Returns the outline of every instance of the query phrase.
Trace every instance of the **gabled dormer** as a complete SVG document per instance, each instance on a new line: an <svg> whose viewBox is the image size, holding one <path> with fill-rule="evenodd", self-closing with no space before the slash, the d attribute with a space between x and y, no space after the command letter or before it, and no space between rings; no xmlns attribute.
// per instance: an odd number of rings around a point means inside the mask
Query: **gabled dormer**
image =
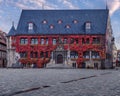
<svg viewBox="0 0 120 96"><path fill-rule="evenodd" d="M34 23L35 22L28 22L27 28L28 32L28 33L32 33L36 32L36 27Z"/></svg>
<svg viewBox="0 0 120 96"><path fill-rule="evenodd" d="M91 31L91 22L90 21L86 21L85 24L85 32L87 32L87 33Z"/></svg>

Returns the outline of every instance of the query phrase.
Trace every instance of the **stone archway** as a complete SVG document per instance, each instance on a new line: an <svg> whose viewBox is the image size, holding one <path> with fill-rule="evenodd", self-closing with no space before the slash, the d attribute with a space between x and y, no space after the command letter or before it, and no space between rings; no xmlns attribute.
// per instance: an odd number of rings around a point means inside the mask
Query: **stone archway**
<svg viewBox="0 0 120 96"><path fill-rule="evenodd" d="M60 54L58 54L57 57L57 64L63 64L63 56Z"/></svg>

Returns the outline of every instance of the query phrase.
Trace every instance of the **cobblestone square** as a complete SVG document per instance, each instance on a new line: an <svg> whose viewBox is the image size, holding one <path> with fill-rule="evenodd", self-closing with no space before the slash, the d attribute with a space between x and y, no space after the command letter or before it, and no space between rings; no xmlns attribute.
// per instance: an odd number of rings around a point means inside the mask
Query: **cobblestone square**
<svg viewBox="0 0 120 96"><path fill-rule="evenodd" d="M120 70L114 70L116 69L110 70L104 70L86 69L0 69L0 96L120 96Z"/></svg>

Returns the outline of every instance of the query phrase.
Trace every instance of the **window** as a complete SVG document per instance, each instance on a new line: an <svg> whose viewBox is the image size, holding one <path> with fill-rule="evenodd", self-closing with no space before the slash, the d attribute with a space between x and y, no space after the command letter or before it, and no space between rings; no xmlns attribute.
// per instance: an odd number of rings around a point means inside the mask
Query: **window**
<svg viewBox="0 0 120 96"><path fill-rule="evenodd" d="M48 58L48 50L46 53L46 58Z"/></svg>
<svg viewBox="0 0 120 96"><path fill-rule="evenodd" d="M73 38L70 40L70 44L73 44L74 43L74 39Z"/></svg>
<svg viewBox="0 0 120 96"><path fill-rule="evenodd" d="M89 38L86 39L86 44L89 44Z"/></svg>
<svg viewBox="0 0 120 96"><path fill-rule="evenodd" d="M75 39L76 44L78 44L78 38Z"/></svg>
<svg viewBox="0 0 120 96"><path fill-rule="evenodd" d="M31 52L30 57L33 58L37 58L38 57L38 53L36 52Z"/></svg>
<svg viewBox="0 0 120 96"><path fill-rule="evenodd" d="M47 20L43 20L42 22L43 24L47 24Z"/></svg>
<svg viewBox="0 0 120 96"><path fill-rule="evenodd" d="M79 22L76 20L74 20L73 23L76 24Z"/></svg>
<svg viewBox="0 0 120 96"><path fill-rule="evenodd" d="M67 38L64 38L64 42L63 40L64 44L65 44L69 43L68 42Z"/></svg>
<svg viewBox="0 0 120 96"><path fill-rule="evenodd" d="M106 59L111 59L111 57L112 57L110 53L106 53Z"/></svg>
<svg viewBox="0 0 120 96"><path fill-rule="evenodd" d="M62 20L58 20L58 24L61 24L62 22Z"/></svg>
<svg viewBox="0 0 120 96"><path fill-rule="evenodd" d="M55 38L54 38L52 42L54 46L55 45L56 45L57 42Z"/></svg>
<svg viewBox="0 0 120 96"><path fill-rule="evenodd" d="M28 23L28 30L33 30L33 23Z"/></svg>
<svg viewBox="0 0 120 96"><path fill-rule="evenodd" d="M64 26L68 29L70 28L70 25L68 25Z"/></svg>
<svg viewBox="0 0 120 96"><path fill-rule="evenodd" d="M48 38L46 38L46 45L48 45Z"/></svg>
<svg viewBox="0 0 120 96"><path fill-rule="evenodd" d="M41 52L40 54L40 58L43 58L44 56L44 52Z"/></svg>
<svg viewBox="0 0 120 96"><path fill-rule="evenodd" d="M55 27L52 25L50 25L50 29L53 29Z"/></svg>
<svg viewBox="0 0 120 96"><path fill-rule="evenodd" d="M27 56L27 52L20 52L20 57L22 58L26 58Z"/></svg>
<svg viewBox="0 0 120 96"><path fill-rule="evenodd" d="M95 44L100 44L100 38L96 37L94 37L92 43Z"/></svg>
<svg viewBox="0 0 120 96"><path fill-rule="evenodd" d="M78 52L74 51L71 51L70 54L70 58L78 58Z"/></svg>
<svg viewBox="0 0 120 96"><path fill-rule="evenodd" d="M44 43L44 38L41 38L41 45L45 44Z"/></svg>
<svg viewBox="0 0 120 96"><path fill-rule="evenodd" d="M99 52L94 51L93 50L91 55L93 59L98 58L100 58L99 53Z"/></svg>
<svg viewBox="0 0 120 96"><path fill-rule="evenodd" d="M38 44L38 39L36 38L32 38L31 40L31 44Z"/></svg>
<svg viewBox="0 0 120 96"><path fill-rule="evenodd" d="M85 44L85 40L86 39L82 38L82 44Z"/></svg>
<svg viewBox="0 0 120 96"><path fill-rule="evenodd" d="M86 38L82 38L82 44L89 44L90 41L89 38L84 39Z"/></svg>
<svg viewBox="0 0 120 96"><path fill-rule="evenodd" d="M26 38L21 38L20 40L20 44L28 44L28 39Z"/></svg>
<svg viewBox="0 0 120 96"><path fill-rule="evenodd" d="M89 51L85 51L84 53L83 51L83 57L87 59L91 58L90 57L90 52Z"/></svg>
<svg viewBox="0 0 120 96"><path fill-rule="evenodd" d="M90 22L86 22L86 25L85 26L87 30L91 29L91 23Z"/></svg>

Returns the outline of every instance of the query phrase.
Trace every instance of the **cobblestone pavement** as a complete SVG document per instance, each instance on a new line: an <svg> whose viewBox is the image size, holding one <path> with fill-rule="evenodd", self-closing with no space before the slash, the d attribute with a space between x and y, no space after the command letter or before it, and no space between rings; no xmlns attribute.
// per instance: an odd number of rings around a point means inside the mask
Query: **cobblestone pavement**
<svg viewBox="0 0 120 96"><path fill-rule="evenodd" d="M120 70L114 70L116 69L110 70L99 70L91 69L93 70L87 69L0 69L0 96L120 96Z"/></svg>

